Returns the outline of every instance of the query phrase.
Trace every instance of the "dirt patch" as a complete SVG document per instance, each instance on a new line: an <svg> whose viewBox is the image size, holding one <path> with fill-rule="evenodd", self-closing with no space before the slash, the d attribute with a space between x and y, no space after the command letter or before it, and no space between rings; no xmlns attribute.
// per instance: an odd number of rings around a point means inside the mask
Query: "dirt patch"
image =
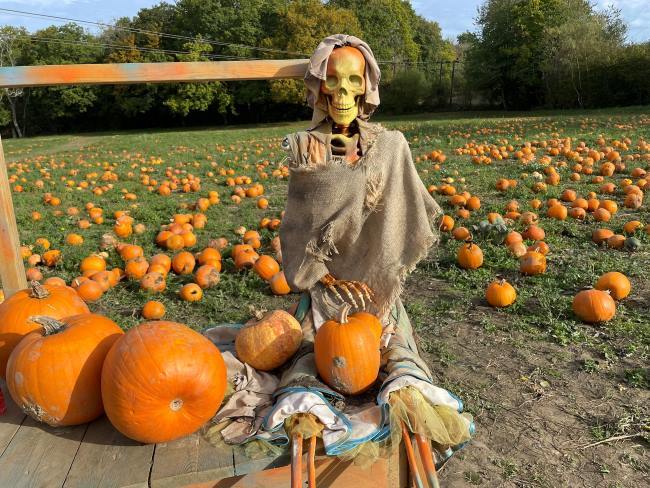
<svg viewBox="0 0 650 488"><path fill-rule="evenodd" d="M440 474L442 486L530 487L647 487L650 470L650 445L640 436L586 446L614 436L628 436L643 432L650 420L650 391L632 387L624 381L626 369L643 365L629 363L624 360L608 365L585 346L561 346L521 332L508 331L508 317L476 301L458 322L441 324L432 317L418 325L423 352L440 384L459 395L475 418L477 431L472 443L454 456ZM423 280L409 282L407 301L429 296L453 298L456 293L439 280ZM485 330L486 319L498 327Z"/></svg>

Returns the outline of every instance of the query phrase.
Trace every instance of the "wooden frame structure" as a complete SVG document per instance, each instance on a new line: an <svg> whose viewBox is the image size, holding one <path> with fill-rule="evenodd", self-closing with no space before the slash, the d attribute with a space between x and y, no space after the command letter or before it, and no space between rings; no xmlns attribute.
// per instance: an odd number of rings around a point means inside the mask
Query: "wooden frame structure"
<svg viewBox="0 0 650 488"><path fill-rule="evenodd" d="M0 88L11 88L71 85L121 84L250 80L301 79L307 71L308 59L295 60L260 60L205 62L182 62L58 65L4 67L0 68ZM6 298L27 286L24 265L20 250L20 241L2 143L0 139L0 277Z"/></svg>

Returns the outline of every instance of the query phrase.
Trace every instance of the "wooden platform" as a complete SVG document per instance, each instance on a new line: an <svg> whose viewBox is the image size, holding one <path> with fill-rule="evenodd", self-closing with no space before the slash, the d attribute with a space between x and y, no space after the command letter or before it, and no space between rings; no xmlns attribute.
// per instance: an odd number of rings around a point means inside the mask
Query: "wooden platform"
<svg viewBox="0 0 650 488"><path fill-rule="evenodd" d="M86 425L64 428L53 428L37 422L23 414L12 401L3 385L8 410L5 416L0 417L0 487L23 488L90 488L97 487L166 488L190 486L197 488L258 488L289 487L289 454L258 460L250 460L232 449L217 449L197 434L168 443L152 445L144 445L126 438L116 431L105 417ZM380 460L368 469L362 469L351 464L323 456L316 458L318 488L333 487L402 487L407 485L407 471L403 456L396 455L386 460Z"/></svg>

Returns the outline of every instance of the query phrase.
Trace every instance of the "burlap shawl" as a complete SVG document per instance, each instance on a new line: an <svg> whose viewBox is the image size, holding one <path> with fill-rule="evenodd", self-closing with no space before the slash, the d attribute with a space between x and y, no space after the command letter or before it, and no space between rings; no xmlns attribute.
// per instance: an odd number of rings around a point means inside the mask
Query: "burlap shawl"
<svg viewBox="0 0 650 488"><path fill-rule="evenodd" d="M313 109L312 126L316 126L327 117L327 102L320 94L321 81L326 79L327 63L330 55L335 47L351 46L357 48L363 55L366 61L366 69L365 73L366 83L366 91L359 105L359 117L364 120L368 119L380 103L379 92L379 85L381 73L370 47L363 41L354 36L343 34L336 34L326 38L321 41L310 59L309 67L305 75L304 80L307 90L307 101L309 105Z"/></svg>
<svg viewBox="0 0 650 488"><path fill-rule="evenodd" d="M284 271L290 286L294 291L310 290L315 305L333 318L340 305L327 294L318 280L329 272L339 279L363 281L375 291L377 306L368 310L384 318L400 294L405 277L426 254L439 235L432 222L443 212L425 188L416 170L407 141L401 132L385 130L380 126L358 120L364 154L356 164L350 165L341 157L331 155L331 124L323 123L317 130L290 134L283 145L288 152L290 174L287 205L280 232ZM322 160L314 161L308 148L316 144L323 144L317 153L326 155Z"/></svg>

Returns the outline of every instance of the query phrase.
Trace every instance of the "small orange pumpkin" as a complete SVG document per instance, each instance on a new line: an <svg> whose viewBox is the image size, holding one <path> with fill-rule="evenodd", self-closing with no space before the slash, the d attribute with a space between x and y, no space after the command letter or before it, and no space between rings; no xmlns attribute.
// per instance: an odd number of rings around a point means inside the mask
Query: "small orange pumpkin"
<svg viewBox="0 0 650 488"><path fill-rule="evenodd" d="M380 363L379 339L364 317L358 317L356 313L348 316L349 306L344 306L338 320L330 320L326 322L319 328L314 341L314 356L317 370L324 382L337 391L345 395L354 395L359 394L371 387L377 379Z"/></svg>
<svg viewBox="0 0 650 488"><path fill-rule="evenodd" d="M527 275L536 275L545 273L546 269L546 260L545 256L541 253L534 251L528 251L527 253L520 257L520 271Z"/></svg>
<svg viewBox="0 0 650 488"><path fill-rule="evenodd" d="M627 297L631 290L631 284L628 278L623 273L617 272L608 272L600 277L595 286L596 290L608 291L615 300L621 300Z"/></svg>
<svg viewBox="0 0 650 488"><path fill-rule="evenodd" d="M195 283L199 285L202 289L206 289L211 288L217 285L220 280L220 276L219 272L216 267L210 264L206 264L199 267L196 272L194 278Z"/></svg>
<svg viewBox="0 0 650 488"><path fill-rule="evenodd" d="M457 258L460 267L464 269L478 269L483 263L483 253L479 246L469 241L468 243L464 244L458 249Z"/></svg>
<svg viewBox="0 0 650 488"><path fill-rule="evenodd" d="M142 311L142 315L144 319L151 320L158 320L162 319L165 314L166 310L164 306L161 302L155 301L148 301L143 307Z"/></svg>

